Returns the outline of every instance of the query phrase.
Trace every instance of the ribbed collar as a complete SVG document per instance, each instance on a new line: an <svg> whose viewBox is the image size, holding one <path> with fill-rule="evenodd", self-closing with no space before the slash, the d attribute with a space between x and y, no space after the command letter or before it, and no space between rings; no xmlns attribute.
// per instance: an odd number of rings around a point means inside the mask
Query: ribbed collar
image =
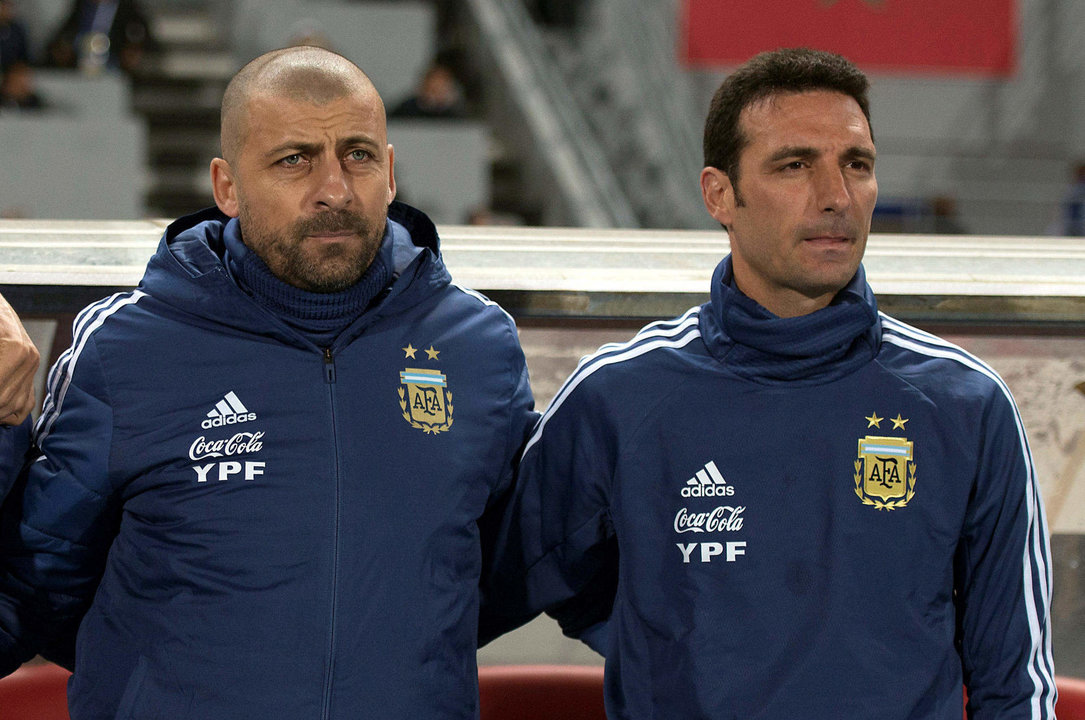
<svg viewBox="0 0 1085 720"><path fill-rule="evenodd" d="M260 257L243 243L238 219L231 219L225 226L223 236L225 247L225 265L236 284L259 304L320 347L329 347L336 337L352 323L391 282L393 275L393 232L391 221L387 225L382 243L372 263L357 283L344 291L333 293L314 293L289 285L275 276Z"/></svg>
<svg viewBox="0 0 1085 720"><path fill-rule="evenodd" d="M846 287L839 292L829 306L808 315L791 318L780 318L740 292L734 284L731 258L729 254L717 267L713 275L710 302L703 306L700 320L702 335L709 352L736 374L766 382L802 381L826 382L850 373L873 359L880 343L881 328L874 296L866 281L862 265Z"/></svg>

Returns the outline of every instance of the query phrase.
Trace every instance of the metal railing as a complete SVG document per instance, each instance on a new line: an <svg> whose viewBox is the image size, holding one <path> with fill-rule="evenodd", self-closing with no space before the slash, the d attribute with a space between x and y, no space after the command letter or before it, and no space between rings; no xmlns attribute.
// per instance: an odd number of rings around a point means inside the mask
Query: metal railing
<svg viewBox="0 0 1085 720"><path fill-rule="evenodd" d="M539 160L547 164L571 212L573 224L586 227L635 227L638 223L634 212L606 157L598 145L581 108L576 104L562 75L558 72L541 36L522 3L503 0L468 0L468 4L491 50L498 72L504 76L505 84L520 110L524 121L531 126Z"/></svg>
<svg viewBox="0 0 1085 720"><path fill-rule="evenodd" d="M518 318L642 319L673 316L707 299L712 269L729 250L725 232L513 227L450 226L440 226L443 257L457 282L486 293ZM1017 325L1038 324L1085 328L1085 238L872 234L863 263L882 309L907 321ZM76 221L0 220L0 292L16 307L32 312L73 312L99 297L136 286L167 222L163 221Z"/></svg>

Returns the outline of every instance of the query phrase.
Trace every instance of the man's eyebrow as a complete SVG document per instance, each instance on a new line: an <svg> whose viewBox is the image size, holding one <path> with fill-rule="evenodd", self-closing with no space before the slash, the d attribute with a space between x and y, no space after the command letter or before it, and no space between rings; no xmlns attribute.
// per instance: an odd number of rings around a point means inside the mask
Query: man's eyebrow
<svg viewBox="0 0 1085 720"><path fill-rule="evenodd" d="M277 159L282 156L293 154L299 154L313 156L319 154L325 146L320 142L287 141L265 152L265 157ZM340 139L337 143L337 152L347 147L363 147L374 150L379 150L380 145L374 138L363 135L357 135Z"/></svg>
<svg viewBox="0 0 1085 720"><path fill-rule="evenodd" d="M819 156L822 152L816 148L805 146L784 146L779 149L768 158L768 162L774 162L782 160L786 158L806 158Z"/></svg>
<svg viewBox="0 0 1085 720"><path fill-rule="evenodd" d="M379 144L374 137L363 135L358 135L354 136L349 136L338 141L338 147L353 146L361 146L373 148L379 147Z"/></svg>
<svg viewBox="0 0 1085 720"><path fill-rule="evenodd" d="M858 146L850 147L845 154L846 157L865 159L873 162L876 158L876 151L866 147Z"/></svg>
<svg viewBox="0 0 1085 720"><path fill-rule="evenodd" d="M821 156L824 152L817 148L806 146L784 146L779 149L768 158L768 163L777 162L789 158L811 158ZM851 146L843 153L843 157L864 159L874 161L876 157L876 152L869 148L860 146Z"/></svg>
<svg viewBox="0 0 1085 720"><path fill-rule="evenodd" d="M277 157L281 155L292 154L301 154L312 155L318 153L321 148L320 143L308 143L300 141L288 141L277 146L267 151L264 156L271 157Z"/></svg>

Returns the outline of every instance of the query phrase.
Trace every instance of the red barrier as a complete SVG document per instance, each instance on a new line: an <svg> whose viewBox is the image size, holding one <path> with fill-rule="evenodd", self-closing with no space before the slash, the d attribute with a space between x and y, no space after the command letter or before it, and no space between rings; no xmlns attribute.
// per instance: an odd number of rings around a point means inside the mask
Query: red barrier
<svg viewBox="0 0 1085 720"><path fill-rule="evenodd" d="M606 720L603 701L603 668L593 666L529 665L485 666L479 668L481 720ZM6 678L0 679L0 720L69 720L66 691L69 672L53 664L26 665ZM1060 695L1056 708L1059 720L1085 720L1085 679L1058 676L1055 681Z"/></svg>
<svg viewBox="0 0 1085 720"><path fill-rule="evenodd" d="M603 697L603 668L594 666L530 665L508 666L483 666L479 668L480 720L606 720Z"/></svg>
<svg viewBox="0 0 1085 720"><path fill-rule="evenodd" d="M67 708L67 681L70 676L70 672L52 664L44 663L24 666L9 676L0 680L0 720L70 720Z"/></svg>
<svg viewBox="0 0 1085 720"><path fill-rule="evenodd" d="M1056 714L1059 720L1085 720L1085 679L1060 676L1056 676L1055 680L1059 695L1056 706Z"/></svg>

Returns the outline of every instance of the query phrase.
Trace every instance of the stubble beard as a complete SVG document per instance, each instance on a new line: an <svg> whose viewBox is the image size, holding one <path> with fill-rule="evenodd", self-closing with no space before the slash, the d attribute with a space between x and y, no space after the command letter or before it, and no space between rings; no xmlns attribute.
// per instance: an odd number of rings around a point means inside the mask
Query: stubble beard
<svg viewBox="0 0 1085 720"><path fill-rule="evenodd" d="M344 291L358 282L369 267L377 253L383 238L387 215L386 209L378 217L370 218L345 210L327 211L299 220L284 230L277 232L265 226L242 207L239 217L246 245L260 257L276 277L291 285L313 293L331 293ZM307 237L314 234L335 233L349 230L359 238L337 243L321 244L307 241Z"/></svg>

